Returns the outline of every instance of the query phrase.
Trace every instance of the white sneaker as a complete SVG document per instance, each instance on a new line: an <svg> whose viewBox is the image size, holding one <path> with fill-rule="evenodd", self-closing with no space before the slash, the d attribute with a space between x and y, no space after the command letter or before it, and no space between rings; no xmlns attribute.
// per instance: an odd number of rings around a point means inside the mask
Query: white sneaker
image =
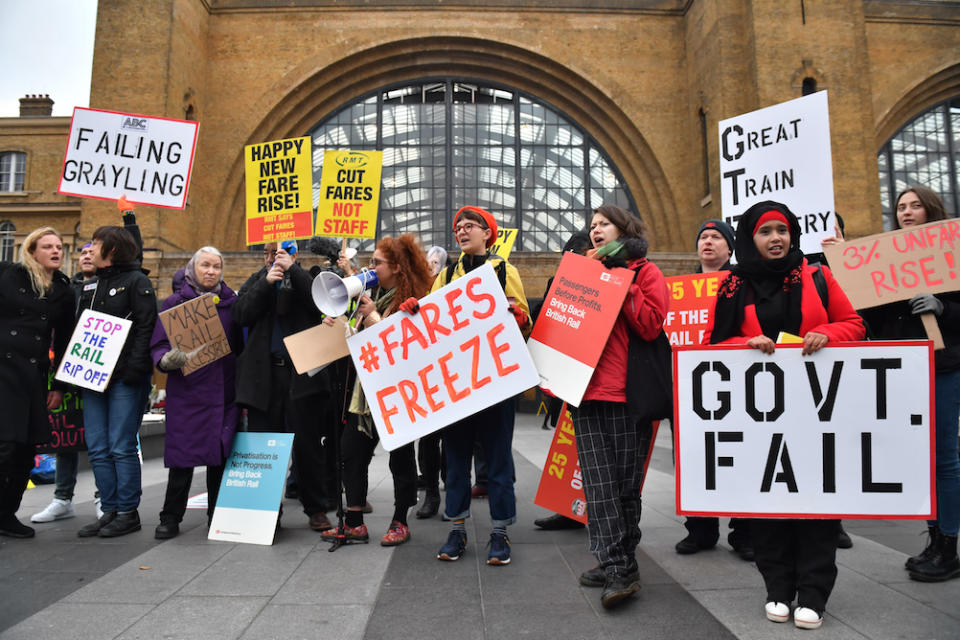
<svg viewBox="0 0 960 640"><path fill-rule="evenodd" d="M765 609L766 617L771 621L778 623L784 623L789 619L790 611L790 607L786 603L772 601L765 604Z"/></svg>
<svg viewBox="0 0 960 640"><path fill-rule="evenodd" d="M98 520L103 517L104 513L101 508L101 499L98 491L95 495L94 501L96 514Z"/></svg>
<svg viewBox="0 0 960 640"><path fill-rule="evenodd" d="M71 500L65 500L54 498L52 502L42 511L31 516L30 521L36 523L40 523L51 522L56 520L74 517L75 513Z"/></svg>
<svg viewBox="0 0 960 640"><path fill-rule="evenodd" d="M822 618L818 612L809 608L798 606L794 612L794 618L795 626L802 629L808 629L812 630L817 629L822 625Z"/></svg>

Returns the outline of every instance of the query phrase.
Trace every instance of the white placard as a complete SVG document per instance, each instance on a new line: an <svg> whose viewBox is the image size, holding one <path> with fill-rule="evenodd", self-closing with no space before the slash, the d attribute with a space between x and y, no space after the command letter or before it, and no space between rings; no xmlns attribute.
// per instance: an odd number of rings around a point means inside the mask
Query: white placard
<svg viewBox="0 0 960 640"><path fill-rule="evenodd" d="M719 122L719 146L722 216L735 230L740 216L755 202L771 200L785 203L798 218L801 230L801 250L805 253L819 253L821 239L834 235L834 196L827 91L821 91L813 94L727 119Z"/></svg>
<svg viewBox="0 0 960 640"><path fill-rule="evenodd" d="M63 194L112 200L125 196L132 203L179 209L184 209L191 174L198 128L198 122L187 121L75 107L58 191Z"/></svg>
<svg viewBox="0 0 960 640"><path fill-rule="evenodd" d="M675 351L675 426L677 510L680 515L728 515L753 517L872 518L924 519L932 516L935 468L932 343L925 341L838 343L809 356L801 356L801 345L779 345L772 357L746 347L681 347Z"/></svg>
<svg viewBox="0 0 960 640"><path fill-rule="evenodd" d="M82 313L71 337L69 345L55 376L57 380L102 393L107 387L132 325L133 321L86 309Z"/></svg>
<svg viewBox="0 0 960 640"><path fill-rule="evenodd" d="M346 340L384 448L389 451L455 422L536 385L539 378L493 267L488 263L420 300L420 311L415 316L399 311Z"/></svg>

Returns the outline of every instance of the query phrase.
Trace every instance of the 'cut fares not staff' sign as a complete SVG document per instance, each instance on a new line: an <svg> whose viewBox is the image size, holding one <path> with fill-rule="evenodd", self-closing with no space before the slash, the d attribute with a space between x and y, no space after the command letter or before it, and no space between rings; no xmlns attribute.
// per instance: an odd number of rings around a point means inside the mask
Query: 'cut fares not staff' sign
<svg viewBox="0 0 960 640"><path fill-rule="evenodd" d="M326 150L324 156L319 197L317 205L316 235L321 236L349 238L374 238L376 233L383 155L382 151Z"/></svg>
<svg viewBox="0 0 960 640"><path fill-rule="evenodd" d="M75 107L58 191L63 194L112 200L119 200L123 195L132 203L179 209L184 209L192 169L198 126L195 122Z"/></svg>
<svg viewBox="0 0 960 640"><path fill-rule="evenodd" d="M927 341L838 343L809 356L801 356L801 345L779 345L772 356L744 346L703 348L681 347L674 351L676 484L678 515L760 517L929 519L934 512L934 415L932 345Z"/></svg>
<svg viewBox="0 0 960 640"><path fill-rule="evenodd" d="M132 321L87 309L81 315L71 338L67 351L55 376L57 380L95 391L101 392L106 389L132 325Z"/></svg>
<svg viewBox="0 0 960 640"><path fill-rule="evenodd" d="M244 150L246 194L247 245L312 237L312 168L311 137L307 137L280 140L245 146Z"/></svg>
<svg viewBox="0 0 960 640"><path fill-rule="evenodd" d="M346 340L383 446L389 451L511 397L537 384L537 374L493 267L487 263L420 300L420 311L415 316L399 311Z"/></svg>
<svg viewBox="0 0 960 640"><path fill-rule="evenodd" d="M821 252L820 240L834 235L834 198L827 91L821 91L810 95L724 120L719 123L722 218L736 229L739 216L756 202L771 200L785 203L798 218L801 230L801 250L808 254Z"/></svg>

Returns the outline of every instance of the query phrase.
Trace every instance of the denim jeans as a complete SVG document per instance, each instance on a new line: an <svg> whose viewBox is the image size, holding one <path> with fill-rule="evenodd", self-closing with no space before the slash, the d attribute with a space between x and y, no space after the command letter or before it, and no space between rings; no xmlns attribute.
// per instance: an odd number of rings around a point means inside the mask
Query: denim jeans
<svg viewBox="0 0 960 640"><path fill-rule="evenodd" d="M74 491L77 480L79 454L75 451L56 453L55 480L55 488L54 497L58 499L70 501L74 495Z"/></svg>
<svg viewBox="0 0 960 640"><path fill-rule="evenodd" d="M475 439L479 440L486 458L488 499L491 519L494 526L505 526L516 522L516 503L513 480L514 470L512 451L512 440L515 416L515 400L511 398L485 409L451 425L442 431L443 442L446 455L446 516L453 521L470 516L471 488L471 461Z"/></svg>
<svg viewBox="0 0 960 640"><path fill-rule="evenodd" d="M929 525L938 525L941 532L947 535L956 536L960 527L960 456L958 456L958 419L960 419L960 369L945 373L937 373L935 377L936 449L936 479L937 521L929 521Z"/></svg>
<svg viewBox="0 0 960 640"><path fill-rule="evenodd" d="M87 390L83 391L85 435L90 462L101 497L102 512L129 512L138 509L141 493L141 467L137 450L137 437L149 389L148 380L140 384L131 385L118 381L112 382L104 394Z"/></svg>

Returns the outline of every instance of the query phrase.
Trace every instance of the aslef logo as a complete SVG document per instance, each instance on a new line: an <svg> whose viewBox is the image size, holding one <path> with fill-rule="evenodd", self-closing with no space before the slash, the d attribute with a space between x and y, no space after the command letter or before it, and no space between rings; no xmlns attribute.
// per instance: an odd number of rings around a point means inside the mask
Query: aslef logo
<svg viewBox="0 0 960 640"><path fill-rule="evenodd" d="M146 132L148 129L148 119L144 118L137 118L129 116L124 116L121 126L124 129L128 129L142 132Z"/></svg>

